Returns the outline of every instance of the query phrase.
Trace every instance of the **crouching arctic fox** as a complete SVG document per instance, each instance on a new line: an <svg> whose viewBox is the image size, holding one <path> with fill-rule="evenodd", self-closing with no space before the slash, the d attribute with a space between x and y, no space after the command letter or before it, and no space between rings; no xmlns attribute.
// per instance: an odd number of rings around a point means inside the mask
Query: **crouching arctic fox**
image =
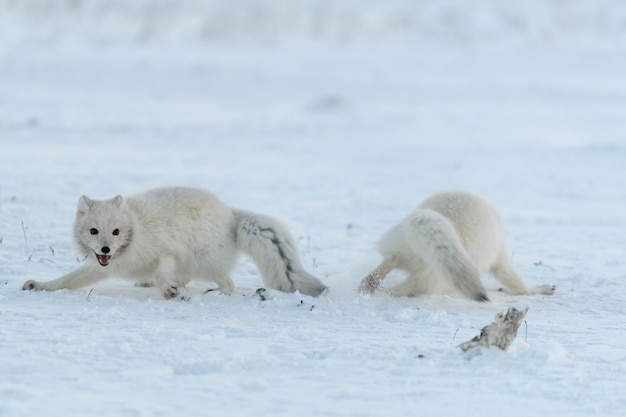
<svg viewBox="0 0 626 417"><path fill-rule="evenodd" d="M451 286L467 297L479 301L489 301L480 279L482 273L490 272L495 278L515 293L525 295L537 293L551 295L555 289L552 285L543 285L532 289L527 286L510 263L506 249L502 220L494 207L482 198L468 192L458 191L449 191L436 194L425 200L399 224L384 234L379 241L379 251L384 258L381 264L361 282L360 291L364 293L373 293L388 273L397 268L408 272L406 280L392 289L392 294L399 296L413 296L430 293L439 293Z"/></svg>
<svg viewBox="0 0 626 417"><path fill-rule="evenodd" d="M299 291L303 294L318 296L327 288L319 279L306 272L301 265L295 241L287 229L277 220L271 217L229 207L212 194L204 190L181 187L170 187L156 189L126 197L118 196L108 200L93 200L85 196L80 197L74 226L75 241L87 260L78 269L59 278L48 282L27 281L23 286L24 290L56 290L64 288L74 289L92 284L109 276L118 276L157 286L167 300L179 296L179 288L195 277L215 282L220 292L231 293L235 287L230 274L235 265L239 249L248 254L256 264L267 287L287 292Z"/></svg>

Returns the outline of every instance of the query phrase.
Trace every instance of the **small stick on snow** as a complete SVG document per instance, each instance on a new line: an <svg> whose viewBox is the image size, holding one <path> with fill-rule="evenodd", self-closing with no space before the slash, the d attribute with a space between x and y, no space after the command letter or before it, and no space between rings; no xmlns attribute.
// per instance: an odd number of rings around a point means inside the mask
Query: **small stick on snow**
<svg viewBox="0 0 626 417"><path fill-rule="evenodd" d="M525 340L524 338L525 343L527 343L528 331L528 324L525 319L524 321L525 327Z"/></svg>
<svg viewBox="0 0 626 417"><path fill-rule="evenodd" d="M554 272L556 270L553 267L544 263L540 260L541 261L534 262L533 265L537 267L540 266L542 266L550 269L550 270Z"/></svg>
<svg viewBox="0 0 626 417"><path fill-rule="evenodd" d="M494 321L482 329L480 335L475 337L471 340L460 345L458 347L465 352L470 352L472 357L476 354L481 354L481 348L486 347L495 346L506 351L511 344L515 339L517 335L518 329L528 310L528 307L521 310L511 307L504 313L501 312L496 315Z"/></svg>
<svg viewBox="0 0 626 417"><path fill-rule="evenodd" d="M23 233L24 240L26 249L28 252L28 243L26 230L28 228L25 226L23 221L21 221L21 225Z"/></svg>
<svg viewBox="0 0 626 417"><path fill-rule="evenodd" d="M452 341L454 342L457 334L459 330L458 327L454 333Z"/></svg>

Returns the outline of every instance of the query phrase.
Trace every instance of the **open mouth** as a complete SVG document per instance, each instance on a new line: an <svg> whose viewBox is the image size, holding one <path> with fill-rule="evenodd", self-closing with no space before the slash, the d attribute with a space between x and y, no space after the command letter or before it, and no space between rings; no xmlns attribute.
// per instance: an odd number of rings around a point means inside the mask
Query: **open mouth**
<svg viewBox="0 0 626 417"><path fill-rule="evenodd" d="M97 259L101 266L107 266L109 263L111 256L109 255L102 255L96 254Z"/></svg>

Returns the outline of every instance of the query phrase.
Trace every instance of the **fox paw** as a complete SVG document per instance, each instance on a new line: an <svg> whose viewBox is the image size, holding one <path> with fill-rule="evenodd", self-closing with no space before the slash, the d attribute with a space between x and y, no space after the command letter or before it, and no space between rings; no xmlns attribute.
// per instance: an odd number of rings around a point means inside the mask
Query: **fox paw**
<svg viewBox="0 0 626 417"><path fill-rule="evenodd" d="M172 286L167 288L166 288L163 293L164 298L167 299L171 299L175 298L179 296L179 291L177 288L177 287Z"/></svg>
<svg viewBox="0 0 626 417"><path fill-rule="evenodd" d="M361 283L359 287L358 292L364 295L366 294L370 294L374 293L379 286L380 282L376 280L366 277Z"/></svg>
<svg viewBox="0 0 626 417"><path fill-rule="evenodd" d="M553 295L556 289L556 286L547 284L548 285L541 285L536 287L535 289L536 293L546 295Z"/></svg>
<svg viewBox="0 0 626 417"><path fill-rule="evenodd" d="M38 288L38 284L36 281L32 280L29 280L25 282L22 287L22 290L37 290Z"/></svg>

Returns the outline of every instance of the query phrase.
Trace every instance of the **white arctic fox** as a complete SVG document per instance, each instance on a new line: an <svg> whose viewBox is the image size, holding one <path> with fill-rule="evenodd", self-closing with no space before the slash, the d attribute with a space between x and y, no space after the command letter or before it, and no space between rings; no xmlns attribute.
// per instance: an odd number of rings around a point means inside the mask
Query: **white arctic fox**
<svg viewBox="0 0 626 417"><path fill-rule="evenodd" d="M379 241L379 252L385 257L381 264L361 282L360 291L364 293L374 292L385 277L392 270L397 268L408 272L406 280L392 289L392 294L399 296L415 296L421 294L442 292L449 286L454 287L464 295L478 301L489 301L480 279L482 273L489 272L500 282L517 294L553 294L555 288L549 284L531 288L526 285L510 263L506 249L503 224L495 208L482 198L471 193L460 191L449 191L435 194L424 201L400 223L384 234Z"/></svg>
<svg viewBox="0 0 626 417"><path fill-rule="evenodd" d="M215 282L222 293L231 293L235 288L229 273L234 267L239 249L247 253L255 262L267 287L287 292L299 291L304 294L317 296L327 289L320 280L306 272L301 265L294 239L285 227L275 218L229 207L212 194L204 190L184 187L166 187L152 190L126 197L118 196L108 200L99 201L83 196L79 199L74 228L75 240L87 261L79 268L55 280L46 282L28 281L22 287L26 290L56 290L64 288L74 289L92 284L109 276L128 278L158 287L166 299L178 297L179 289L194 277Z"/></svg>

